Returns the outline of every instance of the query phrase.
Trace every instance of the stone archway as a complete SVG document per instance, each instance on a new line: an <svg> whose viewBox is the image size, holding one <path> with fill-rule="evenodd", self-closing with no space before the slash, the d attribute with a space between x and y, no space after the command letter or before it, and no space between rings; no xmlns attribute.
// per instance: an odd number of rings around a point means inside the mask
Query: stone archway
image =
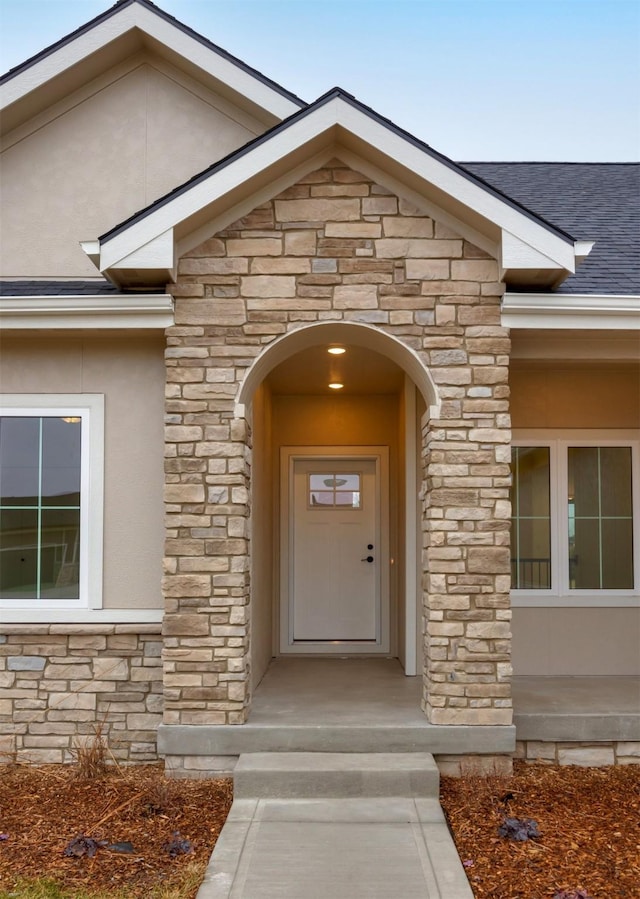
<svg viewBox="0 0 640 899"><path fill-rule="evenodd" d="M418 511L418 475L420 421L438 409L435 384L416 353L379 329L359 324L334 323L312 325L296 329L269 345L245 374L235 411L246 415L252 437L251 492L251 660L253 685L257 684L274 654L297 652L329 655L390 653L398 658L406 674L422 673L418 585L421 581L421 561L417 536L421 529ZM289 517L282 514L288 492L287 477L282 469L283 454L291 455L291 444L299 446L296 454L341 458L374 445L385 446L386 461L380 473L385 478L380 536L388 551L376 557L374 567L378 576L380 628L387 631L387 639L349 645L336 640L313 647L308 644L285 648L281 639L287 610L286 591ZM346 382L344 393L333 394L317 371L330 361L327 350L338 344L346 351L339 367ZM421 387L408 376L408 368Z"/></svg>
<svg viewBox="0 0 640 899"><path fill-rule="evenodd" d="M242 418L246 407L250 403L255 390L273 368L294 354L315 345L321 344L344 343L368 348L389 358L399 365L413 381L420 392L431 415L436 418L440 407L439 395L431 374L418 354L399 339L376 327L363 323L334 322L330 323L316 323L295 329L276 339L255 359L243 378L237 395L236 412Z"/></svg>

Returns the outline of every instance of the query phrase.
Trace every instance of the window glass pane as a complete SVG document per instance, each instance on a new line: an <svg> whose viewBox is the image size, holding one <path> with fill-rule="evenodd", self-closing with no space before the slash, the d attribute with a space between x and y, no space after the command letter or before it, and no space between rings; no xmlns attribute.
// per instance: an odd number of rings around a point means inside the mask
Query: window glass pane
<svg viewBox="0 0 640 899"><path fill-rule="evenodd" d="M80 510L62 509L53 509L42 511L41 536L41 597L74 599L79 597Z"/></svg>
<svg viewBox="0 0 640 899"><path fill-rule="evenodd" d="M37 506L39 489L39 419L8 416L1 416L0 421L0 504Z"/></svg>
<svg viewBox="0 0 640 899"><path fill-rule="evenodd" d="M569 447L568 452L568 484L569 504L573 504L576 517L595 516L599 514L598 447Z"/></svg>
<svg viewBox="0 0 640 899"><path fill-rule="evenodd" d="M519 551L517 559L517 584L519 589L549 589L551 585L550 542L550 524L549 520L520 519L518 523L518 535Z"/></svg>
<svg viewBox="0 0 640 899"><path fill-rule="evenodd" d="M551 589L550 489L550 452L548 447L512 447L512 487L511 491L512 517L512 585L518 589Z"/></svg>
<svg viewBox="0 0 640 899"><path fill-rule="evenodd" d="M604 447L600 449L600 467L602 487L602 515L607 516L632 516L631 465L631 447Z"/></svg>
<svg viewBox="0 0 640 899"><path fill-rule="evenodd" d="M634 585L633 570L633 535L631 519L605 519L602 523L602 588L617 589L632 589Z"/></svg>
<svg viewBox="0 0 640 899"><path fill-rule="evenodd" d="M629 447L570 447L568 451L568 477L569 577L571 589L632 589L634 585L631 451Z"/></svg>
<svg viewBox="0 0 640 899"><path fill-rule="evenodd" d="M0 598L37 598L38 564L38 512L34 510L8 510L0 510Z"/></svg>
<svg viewBox="0 0 640 899"><path fill-rule="evenodd" d="M574 518L573 537L571 519L569 525L569 570L570 588L575 589L600 589L600 558L599 535L599 523L597 519Z"/></svg>
<svg viewBox="0 0 640 899"><path fill-rule="evenodd" d="M42 505L78 506L80 497L81 431L81 422L79 418L67 419L50 417L42 419Z"/></svg>
<svg viewBox="0 0 640 899"><path fill-rule="evenodd" d="M309 503L311 507L356 508L360 508L361 499L360 486L360 473L322 473L322 474L309 474Z"/></svg>
<svg viewBox="0 0 640 899"><path fill-rule="evenodd" d="M65 418L53 416L1 416L0 421L0 595L4 599L79 598L81 438L82 420L78 417Z"/></svg>
<svg viewBox="0 0 640 899"><path fill-rule="evenodd" d="M518 487L518 502L519 516L549 516L549 465L549 447L517 447L518 471L517 483Z"/></svg>

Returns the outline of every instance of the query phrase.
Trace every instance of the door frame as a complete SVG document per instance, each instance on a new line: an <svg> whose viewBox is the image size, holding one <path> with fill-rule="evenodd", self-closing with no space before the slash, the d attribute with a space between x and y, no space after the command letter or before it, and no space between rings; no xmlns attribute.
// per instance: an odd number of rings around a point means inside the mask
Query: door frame
<svg viewBox="0 0 640 899"><path fill-rule="evenodd" d="M389 655L391 648L390 568L389 477L389 448L385 446L282 446L280 452L280 542L279 588L276 606L278 619L276 654L325 655L337 656L352 655ZM316 460L334 463L342 460L364 459L374 461L376 481L379 487L377 515L379 524L380 562L380 588L376 611L377 623L377 637L375 642L354 642L342 641L331 644L326 642L294 644L290 631L293 598L291 588L293 572L293 506L294 499L293 482L295 462Z"/></svg>

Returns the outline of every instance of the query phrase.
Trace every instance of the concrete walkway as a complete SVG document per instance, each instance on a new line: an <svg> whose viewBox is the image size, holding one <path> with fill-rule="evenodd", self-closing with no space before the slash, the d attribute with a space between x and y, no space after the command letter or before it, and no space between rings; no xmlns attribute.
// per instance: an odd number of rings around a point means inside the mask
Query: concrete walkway
<svg viewBox="0 0 640 899"><path fill-rule="evenodd" d="M257 753L241 756L235 772L236 799L217 843L197 899L433 899L474 899L444 817L438 798L438 774L433 758L426 754L394 754Z"/></svg>

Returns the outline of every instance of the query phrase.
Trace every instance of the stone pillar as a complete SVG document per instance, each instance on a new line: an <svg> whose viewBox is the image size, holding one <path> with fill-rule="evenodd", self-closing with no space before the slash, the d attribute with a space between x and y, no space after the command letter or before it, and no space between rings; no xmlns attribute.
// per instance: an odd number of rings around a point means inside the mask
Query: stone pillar
<svg viewBox="0 0 640 899"><path fill-rule="evenodd" d="M195 307L204 327L171 328L167 353L167 398L165 507L167 520L165 571L163 586L165 598L164 637L164 724L241 724L246 720L249 698L249 526L250 435L247 421L233 417L238 373L225 353L226 329L218 327L219 336L204 338L210 347L201 346L195 338L204 334L208 320L224 318L224 308L213 311L213 302L209 308ZM189 290L198 295L198 284Z"/></svg>
<svg viewBox="0 0 640 899"><path fill-rule="evenodd" d="M431 724L492 725L512 724L511 690L510 528L510 421L508 399L508 364L510 345L508 332L500 326L499 288L490 282L497 274L493 260L460 262L470 277L483 279L480 296L439 297L435 315L450 324L447 332L435 340L430 355L431 372L442 396L440 419L429 422L422 433L424 473L423 498L424 595L424 684L423 707Z"/></svg>

